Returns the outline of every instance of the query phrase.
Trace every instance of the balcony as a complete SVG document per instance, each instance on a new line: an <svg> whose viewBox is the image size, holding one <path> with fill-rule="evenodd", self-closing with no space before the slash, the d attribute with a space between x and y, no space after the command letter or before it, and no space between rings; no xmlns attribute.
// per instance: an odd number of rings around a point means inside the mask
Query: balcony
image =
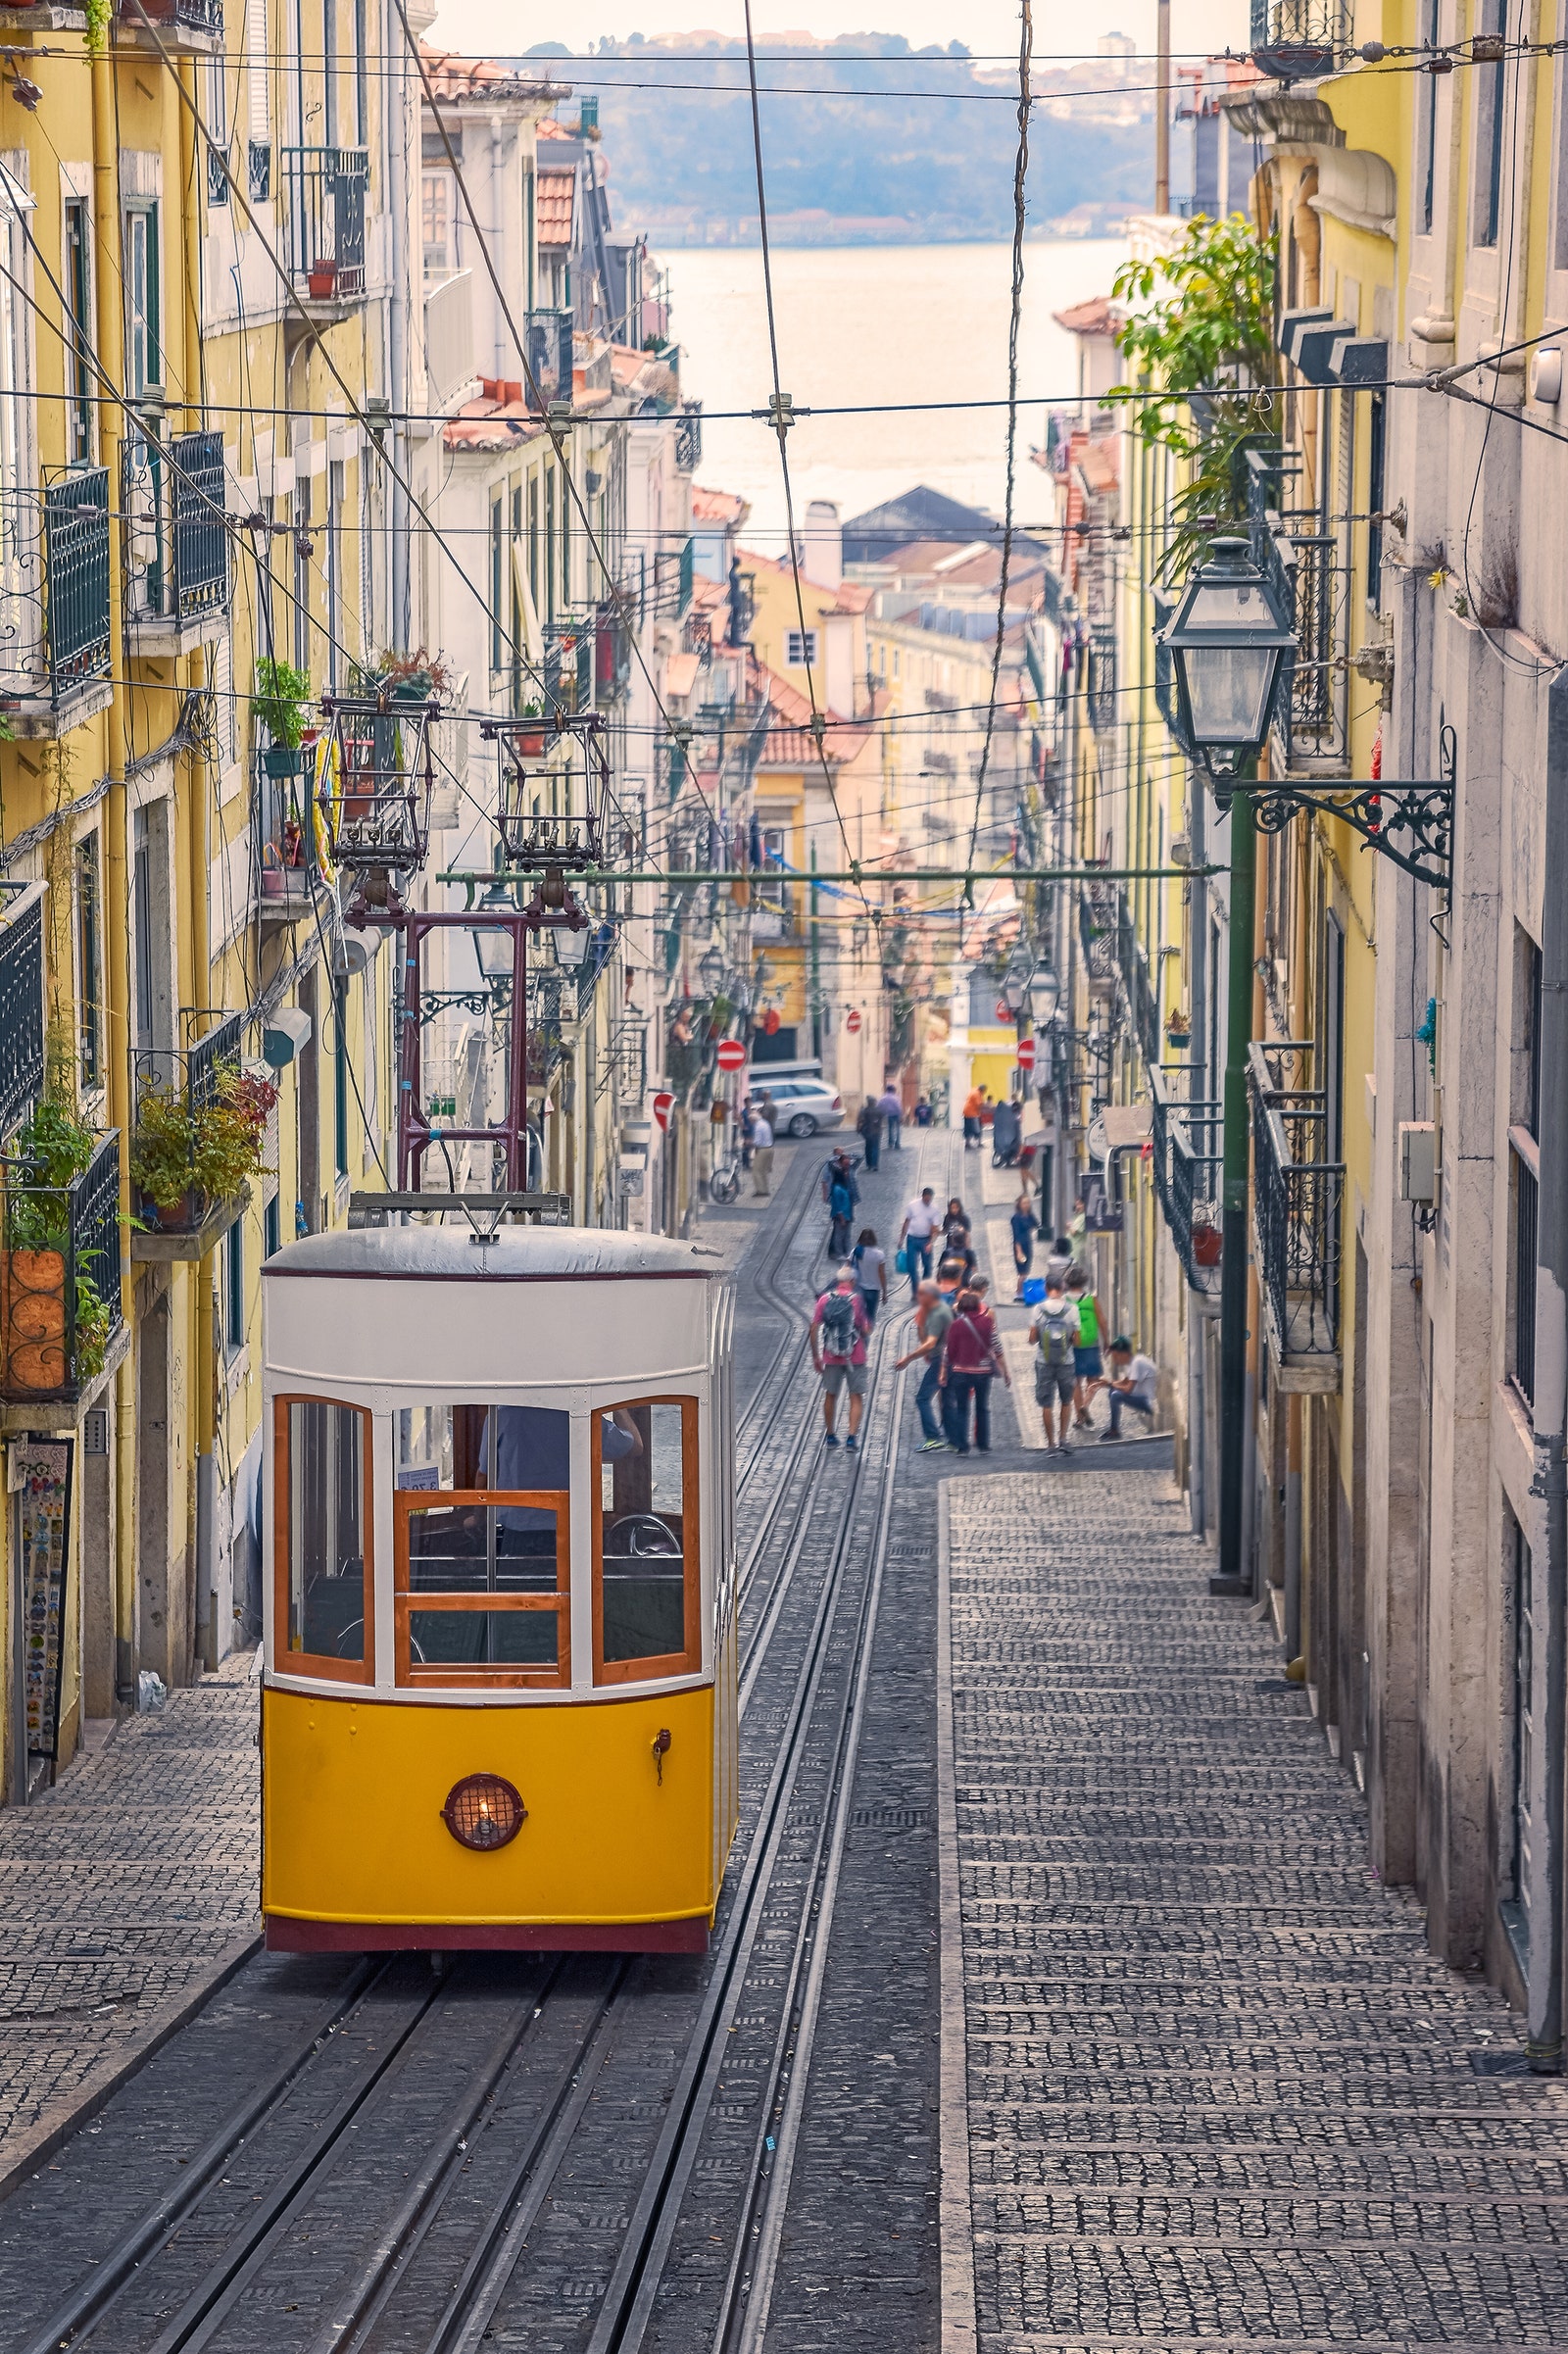
<svg viewBox="0 0 1568 2354"><path fill-rule="evenodd" d="M0 706L16 737L57 738L109 705L112 645L109 591L110 499L107 468L63 470L39 488L0 493Z"/></svg>
<svg viewBox="0 0 1568 2354"><path fill-rule="evenodd" d="M462 270L439 280L425 280L423 292L423 313L425 359L431 407L446 411L478 378L474 363L471 270Z"/></svg>
<svg viewBox="0 0 1568 2354"><path fill-rule="evenodd" d="M162 48L176 55L220 54L223 47L224 25L222 0L115 0L114 14L122 34L140 46L150 49Z"/></svg>
<svg viewBox="0 0 1568 2354"><path fill-rule="evenodd" d="M272 776L268 772L264 756L258 758L254 798L254 838L260 846L260 892L256 909L264 939L311 919L327 895L318 867L310 811L310 774Z"/></svg>
<svg viewBox="0 0 1568 2354"><path fill-rule="evenodd" d="M1113 883L1085 883L1080 887L1079 907L1080 940L1089 989L1095 995L1114 995L1118 977L1120 934L1120 893Z"/></svg>
<svg viewBox="0 0 1568 2354"><path fill-rule="evenodd" d="M269 1108L255 1105L257 1082L241 1069L249 1014L239 1009L219 1015L201 1038L184 1051L143 1051L135 1056L134 1080L138 1121L131 1141L130 1167L137 1186L140 1224L131 1237L132 1261L194 1262L205 1257L248 1203L249 1188L233 1164L235 1120L260 1138ZM198 1173L226 1129L231 1172L208 1190ZM167 1199L150 1195L149 1163L173 1179ZM249 1158L252 1174L263 1156L258 1149Z"/></svg>
<svg viewBox="0 0 1568 2354"><path fill-rule="evenodd" d="M1158 1067L1163 1050L1157 994L1125 893L1118 893L1117 941L1119 965L1133 1031L1147 1069L1151 1074Z"/></svg>
<svg viewBox="0 0 1568 2354"><path fill-rule="evenodd" d="M1176 1107L1170 1129L1168 1220L1176 1252L1191 1290L1202 1299L1217 1301L1222 1282L1222 1121L1218 1104L1201 1103Z"/></svg>
<svg viewBox="0 0 1568 2354"><path fill-rule="evenodd" d="M35 884L0 911L0 1137L9 1136L43 1087L45 1062L43 912L44 885Z"/></svg>
<svg viewBox="0 0 1568 2354"><path fill-rule="evenodd" d="M172 658L219 637L225 625L230 602L229 547L224 521L225 482L221 433L199 431L176 436L166 447L154 440L129 440L122 446L122 509L127 534L125 612L127 643L133 653Z"/></svg>
<svg viewBox="0 0 1568 2354"><path fill-rule="evenodd" d="M1347 658L1349 640L1350 576L1338 536L1318 530L1314 515L1288 504L1294 481L1294 454L1275 450L1248 452L1249 516L1252 553L1291 618L1298 645L1288 659L1274 719L1276 745L1284 774L1344 774L1349 763Z"/></svg>
<svg viewBox="0 0 1568 2354"><path fill-rule="evenodd" d="M1286 83L1316 80L1333 70L1337 56L1342 56L1350 48L1352 14L1347 0L1250 0L1250 56L1261 74Z"/></svg>
<svg viewBox="0 0 1568 2354"><path fill-rule="evenodd" d="M702 462L702 402L686 402L675 426L674 451L676 467L682 472L693 473Z"/></svg>
<svg viewBox="0 0 1568 2354"><path fill-rule="evenodd" d="M531 311L526 316L524 332L531 385L525 388L531 406L537 389L538 403L547 411L554 404L570 404L573 396L574 342L573 337L573 313L568 309Z"/></svg>
<svg viewBox="0 0 1568 2354"><path fill-rule="evenodd" d="M368 150L359 148L284 147L279 152L282 227L282 257L300 303L314 324L330 324L349 317L364 299L365 287L366 206L368 174Z"/></svg>
<svg viewBox="0 0 1568 2354"><path fill-rule="evenodd" d="M33 1406L47 1401L74 1404L105 1377L122 1352L122 1259L121 1155L119 1132L110 1132L99 1144L86 1168L67 1185L41 1184L35 1166L21 1160L6 1163L3 1213L4 1249L0 1252L0 1399L10 1406Z"/></svg>
<svg viewBox="0 0 1568 2354"><path fill-rule="evenodd" d="M660 550L654 557L653 612L657 618L680 619L691 606L695 581L695 540L689 537L678 550Z"/></svg>
<svg viewBox="0 0 1568 2354"><path fill-rule="evenodd" d="M1252 1115L1253 1194L1260 1289L1278 1386L1285 1391L1335 1392L1340 1386L1339 1327L1341 1289L1341 1244L1345 1163L1325 1158L1330 1110L1326 1094L1298 1083L1310 1072L1312 1048L1304 1042L1278 1041L1250 1047L1249 1082Z"/></svg>
<svg viewBox="0 0 1568 2354"><path fill-rule="evenodd" d="M621 605L612 600L606 600L597 607L595 618L594 677L595 709L601 709L624 699L628 690L632 661L630 628Z"/></svg>
<svg viewBox="0 0 1568 2354"><path fill-rule="evenodd" d="M1098 736L1114 730L1117 717L1117 653L1115 628L1111 623L1096 621L1093 625L1091 641L1087 651L1086 699L1091 727Z"/></svg>

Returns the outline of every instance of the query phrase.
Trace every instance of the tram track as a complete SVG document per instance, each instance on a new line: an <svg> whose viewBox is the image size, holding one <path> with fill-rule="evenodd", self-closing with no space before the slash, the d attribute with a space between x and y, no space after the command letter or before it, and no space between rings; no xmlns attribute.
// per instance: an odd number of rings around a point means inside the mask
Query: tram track
<svg viewBox="0 0 1568 2354"><path fill-rule="evenodd" d="M280 2324L275 2277L325 2246L332 2271L307 2336L286 2326L266 2342L316 2354L474 2354L492 2327L553 2308L549 2216L563 2182L577 2187L608 2155L583 2149L593 2104L619 2098L662 2016L679 2050L629 2214L605 2225L615 2251L592 2298L567 2297L585 2323L558 2339L590 2354L636 2354L647 2342L705 2142L732 2106L719 2097L747 2043L763 2096L750 2139L718 2304L695 2339L723 2354L760 2350L785 2212L838 1888L874 1636L905 1384L885 1371L897 1310L878 1320L861 1452L806 1460L818 1416L816 1384L801 1381L807 1316L781 1338L752 1398L762 1425L747 1478L755 1477L798 1383L804 1392L782 1470L746 1557L742 1705L765 1718L743 1777L753 1783L696 2007L661 1989L659 1962L589 1957L524 1966L525 1986L498 2003L479 2047L421 2123L413 2164L394 2173L379 2229L358 2242L349 2263L321 2223L425 2077L442 2075L442 2026L496 1995L495 1966L468 1956L438 1984L410 1985L414 1964L361 1965L274 2078L211 2140L180 2184L28 2341L24 2354L89 2344L147 2354L255 2346L262 2313ZM394 2008L347 2084L314 2081L343 2031L390 2000ZM205 2211L246 2151L258 2181L231 2231ZM315 2121L303 2143L269 2167L264 2146L294 2104ZM762 1278L775 1287L815 1193L809 1181ZM607 2217L623 2192L613 2171L603 2184ZM766 1411L758 1402L785 1358L786 1374ZM516 2089L530 2066L544 2076L524 2100ZM186 2236L210 2251L193 2276ZM170 2280L147 2295L161 2259ZM741 2018L748 1990L761 2008Z"/></svg>

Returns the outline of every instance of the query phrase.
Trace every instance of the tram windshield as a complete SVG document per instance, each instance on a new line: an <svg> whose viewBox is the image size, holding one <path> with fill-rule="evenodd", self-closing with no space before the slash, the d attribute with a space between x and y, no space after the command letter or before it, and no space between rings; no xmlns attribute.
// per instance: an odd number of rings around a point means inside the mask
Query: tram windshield
<svg viewBox="0 0 1568 2354"><path fill-rule="evenodd" d="M631 1440L612 1450L611 1432L602 1429L599 1452L600 1656L603 1669L624 1675L629 1664L658 1662L666 1671L688 1664L687 1577L695 1574L695 1529L688 1524L695 1488L695 1401L674 1399L637 1403L615 1410L613 1437Z"/></svg>
<svg viewBox="0 0 1568 2354"><path fill-rule="evenodd" d="M318 1399L295 1399L286 1404L281 1468L286 1493L287 1567L286 1652L325 1660L364 1664L368 1661L366 1550L368 1417L359 1408Z"/></svg>
<svg viewBox="0 0 1568 2354"><path fill-rule="evenodd" d="M457 1675L491 1670L555 1678L565 1671L568 1635L565 1607L569 1584L569 1415L564 1409L459 1404L403 1409L398 1416L397 1448L400 1534L398 1590L401 1639L406 1635L408 1673L429 1679L447 1669Z"/></svg>

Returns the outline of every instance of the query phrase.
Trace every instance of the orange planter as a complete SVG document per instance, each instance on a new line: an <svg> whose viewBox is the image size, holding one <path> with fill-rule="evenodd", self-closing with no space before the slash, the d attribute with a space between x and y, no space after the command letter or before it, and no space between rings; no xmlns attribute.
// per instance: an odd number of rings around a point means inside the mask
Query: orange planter
<svg viewBox="0 0 1568 2354"><path fill-rule="evenodd" d="M63 1254L57 1251L0 1251L0 1341L4 1341L3 1387L6 1396L16 1399L60 1391L68 1385L69 1369L67 1359L66 1266Z"/></svg>

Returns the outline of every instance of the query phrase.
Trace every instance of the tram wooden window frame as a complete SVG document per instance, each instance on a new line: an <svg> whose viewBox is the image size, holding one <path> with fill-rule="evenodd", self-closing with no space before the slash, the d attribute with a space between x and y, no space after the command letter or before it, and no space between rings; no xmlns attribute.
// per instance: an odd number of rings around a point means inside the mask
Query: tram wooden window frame
<svg viewBox="0 0 1568 2354"><path fill-rule="evenodd" d="M273 1485L274 1673L366 1686L374 1686L376 1636L374 1536L373 1417L370 1409L338 1398L310 1393L288 1393L273 1397ZM362 1518L363 1525L364 1658L357 1661L289 1648L291 1547L289 1412L294 1405L328 1405L360 1416L364 1429Z"/></svg>
<svg viewBox="0 0 1568 2354"><path fill-rule="evenodd" d="M569 1689L571 1681L570 1599L570 1491L439 1490L395 1490L394 1495L393 1629L395 1687L419 1690ZM466 1594L421 1594L410 1591L409 1524L416 1513L472 1504L478 1507L529 1506L555 1511L557 1587L555 1594L504 1594L481 1591ZM558 1620L558 1657L555 1667L464 1668L450 1663L421 1667L412 1660L410 1620L415 1611L554 1612Z"/></svg>
<svg viewBox="0 0 1568 2354"><path fill-rule="evenodd" d="M647 1683L702 1672L701 1565L702 1533L699 1398L689 1393L635 1397L597 1406L592 1415L592 1612L593 1675L595 1687ZM682 1514L684 1651L612 1663L605 1660L603 1645L603 1418L608 1414L648 1406L677 1404L682 1412Z"/></svg>

